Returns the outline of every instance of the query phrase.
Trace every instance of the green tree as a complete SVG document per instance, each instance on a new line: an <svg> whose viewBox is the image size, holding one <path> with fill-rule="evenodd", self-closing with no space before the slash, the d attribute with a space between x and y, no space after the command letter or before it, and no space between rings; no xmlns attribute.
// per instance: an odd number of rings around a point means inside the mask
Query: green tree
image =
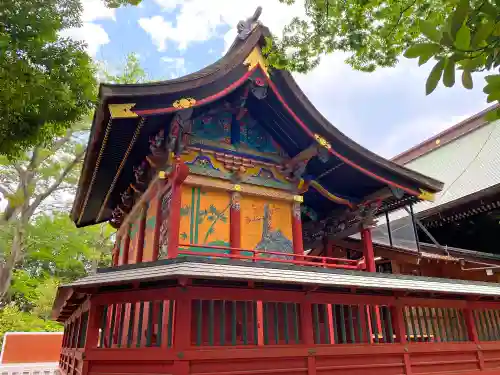
<svg viewBox="0 0 500 375"><path fill-rule="evenodd" d="M3 233L0 238L0 301L5 299L11 284L13 272L23 262L27 248L27 232L30 222L35 218L37 213L54 211L67 209L70 202L68 198L74 195L80 171L80 166L85 154L85 144L89 133L90 117L86 121L76 122L68 129L64 135L56 138L49 143L40 143L15 158L0 155L0 192L8 202L4 210L0 215L0 229ZM123 83L136 83L145 79L145 72L140 68L139 61L128 57L127 62L126 80L121 74L116 77ZM57 237L54 242L51 246L57 246Z"/></svg>
<svg viewBox="0 0 500 375"><path fill-rule="evenodd" d="M78 26L80 22L81 4L79 0L3 0L0 4L0 88L0 154L9 155L18 154L32 146L51 141L54 136L60 135L74 123L88 113L95 99L96 84L95 73L91 58L85 51L84 44L59 36L59 32L67 27Z"/></svg>
<svg viewBox="0 0 500 375"><path fill-rule="evenodd" d="M282 37L269 40L264 51L272 67L307 73L319 63L321 56L337 51L347 52L350 56L345 61L357 70L371 72L377 68L394 66L403 53L409 58L419 58L420 66L433 58L437 61L426 82L426 93L430 94L442 79L444 85L449 88L455 84L456 70L460 71L463 86L469 89L473 87L472 73L496 69L500 64L500 2L489 0L409 0L405 1L393 0L305 0L306 18L296 18L284 29ZM487 76L485 90L489 102L500 100L500 75ZM292 5L296 0L279 0Z"/></svg>

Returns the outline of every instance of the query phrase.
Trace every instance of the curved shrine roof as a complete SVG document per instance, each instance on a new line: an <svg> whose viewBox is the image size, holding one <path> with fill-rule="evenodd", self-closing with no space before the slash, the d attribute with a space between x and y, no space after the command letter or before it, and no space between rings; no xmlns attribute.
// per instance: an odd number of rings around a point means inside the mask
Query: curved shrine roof
<svg viewBox="0 0 500 375"><path fill-rule="evenodd" d="M153 136L162 128L168 127L175 113L183 110L181 99L190 98L189 106L199 114L211 104L240 97L249 81L262 83L267 89L267 94L264 98L249 94L245 105L251 114L291 158L312 147L323 146L328 157L313 156L309 161L305 173L330 194L344 198L355 204L371 199L382 199L384 203L381 210L391 210L410 200L417 200L442 190L442 183L387 160L362 147L346 136L325 119L306 97L289 72L278 70L268 70L259 50L270 34L268 29L257 22L245 39L237 38L226 55L216 62L197 72L172 80L152 83L119 85L102 83L99 94L100 101L94 116L88 148L72 212L72 218L78 226L85 226L108 220L122 193L134 178L133 168L141 163L149 152L149 138ZM317 212L319 217L323 218L342 206L320 194L320 188L310 188L304 195L304 203Z"/></svg>

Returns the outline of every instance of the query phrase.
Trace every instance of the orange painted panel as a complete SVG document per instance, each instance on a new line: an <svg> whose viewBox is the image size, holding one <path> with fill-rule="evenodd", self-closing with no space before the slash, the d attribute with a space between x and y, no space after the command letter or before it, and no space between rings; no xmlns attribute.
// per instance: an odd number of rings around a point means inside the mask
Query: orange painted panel
<svg viewBox="0 0 500 375"><path fill-rule="evenodd" d="M292 234L292 204L288 202L257 197L243 195L241 201L241 206L242 234L241 247L245 249L266 249L272 251L288 252L293 253Z"/></svg>
<svg viewBox="0 0 500 375"><path fill-rule="evenodd" d="M62 344L63 333L35 333L21 333L11 332L6 334L4 338L5 342L3 347L1 364L54 362L58 363Z"/></svg>

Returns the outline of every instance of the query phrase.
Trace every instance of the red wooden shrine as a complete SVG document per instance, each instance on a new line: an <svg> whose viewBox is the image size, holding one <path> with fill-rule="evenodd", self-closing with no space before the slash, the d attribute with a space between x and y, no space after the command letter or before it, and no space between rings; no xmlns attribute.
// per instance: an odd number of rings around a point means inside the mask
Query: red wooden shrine
<svg viewBox="0 0 500 375"><path fill-rule="evenodd" d="M225 57L200 71L172 81L137 85L103 85L72 215L77 227L107 221L118 229L111 267L58 289L52 316L65 325L60 364L63 374L205 374L340 374L485 373L500 374L500 290L495 284L377 273L371 231L375 217L422 199L431 199L443 184L373 155L340 133L317 112L287 72L268 69L260 51L269 31L257 21L259 13L238 25L238 36ZM361 247L340 256L331 253L332 244L360 233ZM327 249L319 255L312 255L317 248Z"/></svg>

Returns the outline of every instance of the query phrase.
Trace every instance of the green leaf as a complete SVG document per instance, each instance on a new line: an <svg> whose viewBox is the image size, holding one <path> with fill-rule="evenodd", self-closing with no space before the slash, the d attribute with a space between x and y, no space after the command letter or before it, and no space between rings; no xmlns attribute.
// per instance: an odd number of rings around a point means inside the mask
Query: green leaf
<svg viewBox="0 0 500 375"><path fill-rule="evenodd" d="M445 59L440 59L435 65L431 71L426 83L426 95L428 95L434 91L438 84L441 78L443 71L445 63Z"/></svg>
<svg viewBox="0 0 500 375"><path fill-rule="evenodd" d="M429 39L434 42L439 43L442 37L441 33L437 28L437 26L430 22L429 21L421 20L419 23L420 31Z"/></svg>
<svg viewBox="0 0 500 375"><path fill-rule="evenodd" d="M464 70L462 74L462 83L464 88L469 89L469 90L473 88L473 82L471 72L468 70Z"/></svg>
<svg viewBox="0 0 500 375"><path fill-rule="evenodd" d="M495 20L497 19L498 13L497 8L487 1L484 1L482 5L480 7L480 12L489 16L490 16L490 19Z"/></svg>
<svg viewBox="0 0 500 375"><path fill-rule="evenodd" d="M439 52L441 48L438 44L432 43L419 43L410 47L405 51L404 56L407 58L416 58L422 56L431 56Z"/></svg>
<svg viewBox="0 0 500 375"><path fill-rule="evenodd" d="M487 100L488 104L489 103L496 101L499 101L500 99L500 89L497 91L495 91L488 95Z"/></svg>
<svg viewBox="0 0 500 375"><path fill-rule="evenodd" d="M454 38L463 25L467 17L469 10L469 0L460 0L460 1L452 15L451 21L451 25L450 29L452 38L453 36Z"/></svg>
<svg viewBox="0 0 500 375"><path fill-rule="evenodd" d="M448 59L446 59L446 60L443 77L443 84L447 87L452 87L455 83L455 63L454 59L450 58Z"/></svg>
<svg viewBox="0 0 500 375"><path fill-rule="evenodd" d="M471 46L477 47L489 37L492 33L496 24L493 21L489 20L487 22L480 25L477 29L472 38Z"/></svg>
<svg viewBox="0 0 500 375"><path fill-rule="evenodd" d="M496 74L492 75L489 75L485 77L486 82L487 80L488 85L492 85L499 86L500 88L500 74Z"/></svg>
<svg viewBox="0 0 500 375"><path fill-rule="evenodd" d="M430 54L426 55L421 55L419 58L418 65L420 66L424 64L430 60L430 59L433 55L434 54Z"/></svg>
<svg viewBox="0 0 500 375"><path fill-rule="evenodd" d="M446 46L451 47L453 46L453 40L449 32L444 32L441 39L439 43Z"/></svg>
<svg viewBox="0 0 500 375"><path fill-rule="evenodd" d="M470 41L471 37L470 30L466 24L464 24L457 32L454 45L459 49L463 51L468 50L470 47Z"/></svg>
<svg viewBox="0 0 500 375"><path fill-rule="evenodd" d="M489 112L484 116L484 119L489 122L495 121L500 118L500 111L498 110L494 110Z"/></svg>

